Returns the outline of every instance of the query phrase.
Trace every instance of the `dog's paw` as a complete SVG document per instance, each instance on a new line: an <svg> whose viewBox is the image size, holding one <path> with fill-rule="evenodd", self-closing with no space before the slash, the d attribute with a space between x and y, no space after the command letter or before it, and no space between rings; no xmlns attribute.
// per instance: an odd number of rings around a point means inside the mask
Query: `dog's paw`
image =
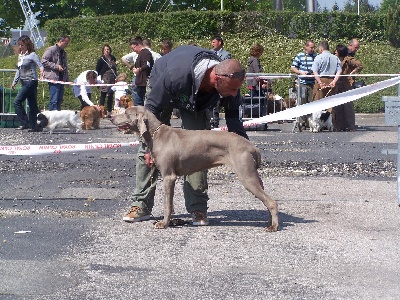
<svg viewBox="0 0 400 300"><path fill-rule="evenodd" d="M278 231L278 226L279 228L278 224L274 224L276 225L272 225L265 227L265 231L270 232L274 232Z"/></svg>
<svg viewBox="0 0 400 300"><path fill-rule="evenodd" d="M155 223L154 226L155 229L164 229L168 227L168 222L160 221L159 221Z"/></svg>

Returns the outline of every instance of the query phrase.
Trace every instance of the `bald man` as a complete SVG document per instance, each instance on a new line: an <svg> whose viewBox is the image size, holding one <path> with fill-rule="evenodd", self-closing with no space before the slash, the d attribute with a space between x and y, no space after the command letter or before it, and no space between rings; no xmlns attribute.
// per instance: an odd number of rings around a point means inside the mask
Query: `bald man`
<svg viewBox="0 0 400 300"><path fill-rule="evenodd" d="M358 40L354 38L355 39L352 39L349 43L348 48L347 46L348 50L348 55L352 57L354 57L356 53L360 46L360 44Z"/></svg>
<svg viewBox="0 0 400 300"><path fill-rule="evenodd" d="M186 45L178 47L168 54L158 59L154 65L148 83L145 101L145 107L153 113L165 124L170 124L171 113L173 108L178 108L180 112L182 121L182 128L190 130L201 130L210 129L210 120L207 110L218 105L223 106L225 110L226 123L229 131L234 132L248 139L239 115L239 108L241 104L240 90L245 76L245 70L237 60L229 59L223 61L212 51L198 47ZM127 222L134 222L147 220L151 218L151 212L153 207L158 171L155 166L150 167L146 163L147 146L142 142L136 160L136 182L135 191L132 197L133 202L130 210L122 219ZM201 171L184 177L184 194L186 209L192 216L193 225L197 226L208 225L207 214L207 203L208 199L207 190L207 171Z"/></svg>

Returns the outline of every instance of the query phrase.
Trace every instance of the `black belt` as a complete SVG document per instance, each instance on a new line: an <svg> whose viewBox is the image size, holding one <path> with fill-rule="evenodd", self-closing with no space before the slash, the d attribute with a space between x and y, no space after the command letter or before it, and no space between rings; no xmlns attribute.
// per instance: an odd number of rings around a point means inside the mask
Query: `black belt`
<svg viewBox="0 0 400 300"><path fill-rule="evenodd" d="M320 78L324 78L333 79L331 76L320 76Z"/></svg>

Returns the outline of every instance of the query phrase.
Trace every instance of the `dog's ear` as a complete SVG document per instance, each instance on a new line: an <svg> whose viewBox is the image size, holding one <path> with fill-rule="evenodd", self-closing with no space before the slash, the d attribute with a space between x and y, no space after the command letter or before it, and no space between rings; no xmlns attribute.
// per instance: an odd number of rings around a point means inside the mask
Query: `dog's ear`
<svg viewBox="0 0 400 300"><path fill-rule="evenodd" d="M138 113L138 123L137 125L141 136L147 132L149 132L148 124L148 120L144 113Z"/></svg>

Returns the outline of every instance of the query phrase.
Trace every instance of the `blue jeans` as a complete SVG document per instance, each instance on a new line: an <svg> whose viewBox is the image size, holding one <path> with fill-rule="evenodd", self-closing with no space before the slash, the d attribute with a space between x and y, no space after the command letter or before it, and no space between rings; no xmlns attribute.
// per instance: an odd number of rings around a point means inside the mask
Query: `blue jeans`
<svg viewBox="0 0 400 300"><path fill-rule="evenodd" d="M21 126L28 127L28 122L31 129L35 129L37 121L37 115L39 111L37 103L37 93L38 81L34 80L29 81L21 81L22 87L19 91L14 101L14 107ZM23 101L27 100L29 107L29 120L23 105Z"/></svg>
<svg viewBox="0 0 400 300"><path fill-rule="evenodd" d="M60 111L61 109L61 103L63 102L64 90L64 85L62 84L53 83L49 83L50 99L49 111L50 110L56 110Z"/></svg>
<svg viewBox="0 0 400 300"><path fill-rule="evenodd" d="M133 94L134 106L144 106L144 100L146 92L146 87L144 86L135 86L131 89L133 90Z"/></svg>

